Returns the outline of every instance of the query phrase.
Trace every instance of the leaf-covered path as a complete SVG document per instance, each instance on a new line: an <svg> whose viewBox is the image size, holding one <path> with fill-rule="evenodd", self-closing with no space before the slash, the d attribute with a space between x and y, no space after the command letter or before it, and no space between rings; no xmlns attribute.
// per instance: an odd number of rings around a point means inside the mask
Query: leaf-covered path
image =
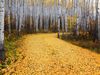
<svg viewBox="0 0 100 75"><path fill-rule="evenodd" d="M21 60L14 64L12 68L5 74L8 75L100 75L100 55L92 52L86 49L84 49L80 47L73 45L60 39L58 39L56 34L48 33L50 34L36 34L28 35L24 36L23 44L20 49L22 49L25 54L24 55L25 57Z"/></svg>

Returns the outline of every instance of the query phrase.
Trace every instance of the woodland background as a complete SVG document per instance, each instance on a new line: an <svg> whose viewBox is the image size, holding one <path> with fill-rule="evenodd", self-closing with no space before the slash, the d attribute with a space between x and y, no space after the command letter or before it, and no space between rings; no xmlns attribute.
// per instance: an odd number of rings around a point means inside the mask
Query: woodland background
<svg viewBox="0 0 100 75"><path fill-rule="evenodd" d="M15 61L17 60L16 47L16 41L22 36L27 34L46 33L54 32L58 33L58 37L73 43L74 44L88 48L92 48L95 51L99 53L100 51L100 46L99 48L100 42L99 44L100 36L100 0L0 0L0 55L1 59L4 57L5 51L7 59L6 60L9 65L13 59L13 61ZM62 33L62 35L59 34ZM94 42L91 42L92 41Z"/></svg>

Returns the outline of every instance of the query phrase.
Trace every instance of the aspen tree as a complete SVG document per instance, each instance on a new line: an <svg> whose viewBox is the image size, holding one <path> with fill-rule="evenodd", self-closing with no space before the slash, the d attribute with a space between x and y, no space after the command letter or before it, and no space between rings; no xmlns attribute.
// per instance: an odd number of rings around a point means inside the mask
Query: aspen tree
<svg viewBox="0 0 100 75"><path fill-rule="evenodd" d="M0 0L0 60L4 60L4 1L6 0Z"/></svg>
<svg viewBox="0 0 100 75"><path fill-rule="evenodd" d="M99 0L97 0L95 1L96 13L96 19L95 17L96 25L96 30L95 35L96 33L95 39L100 40L100 27L98 23L98 17L99 13L98 10Z"/></svg>
<svg viewBox="0 0 100 75"><path fill-rule="evenodd" d="M60 4L61 0L58 0L58 38L60 38L60 17L61 11L60 6L61 8Z"/></svg>
<svg viewBox="0 0 100 75"><path fill-rule="evenodd" d="M8 24L9 36L8 37L12 36L11 35L11 0L8 0L8 10L9 8L8 13L8 23L9 25Z"/></svg>

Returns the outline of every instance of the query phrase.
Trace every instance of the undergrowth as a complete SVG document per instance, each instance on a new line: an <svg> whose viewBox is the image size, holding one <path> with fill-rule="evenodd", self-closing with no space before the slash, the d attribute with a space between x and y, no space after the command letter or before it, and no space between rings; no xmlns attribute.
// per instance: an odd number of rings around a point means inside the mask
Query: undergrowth
<svg viewBox="0 0 100 75"><path fill-rule="evenodd" d="M89 38L85 39L84 39L80 37L71 35L72 34L63 34L65 35L61 35L61 39L62 39L72 44L76 45L80 47L86 48L94 52L99 53L100 53L100 41L94 42L92 42L94 41Z"/></svg>
<svg viewBox="0 0 100 75"><path fill-rule="evenodd" d="M18 37L17 38L14 34L10 36L10 38L5 34L4 46L5 52L5 62L4 60L1 64L0 62L0 70L1 70L5 68L13 63L15 63L18 59L18 53L20 53L16 50L18 46L17 42L20 38L20 36ZM1 75L3 75L1 71L0 74Z"/></svg>

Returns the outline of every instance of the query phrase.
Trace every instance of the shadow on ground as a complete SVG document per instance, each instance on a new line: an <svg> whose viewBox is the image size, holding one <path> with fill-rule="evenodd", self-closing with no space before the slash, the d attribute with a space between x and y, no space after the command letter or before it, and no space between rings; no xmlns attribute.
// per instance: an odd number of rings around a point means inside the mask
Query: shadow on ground
<svg viewBox="0 0 100 75"><path fill-rule="evenodd" d="M65 35L61 35L61 39L65 41L80 47L85 48L89 50L97 53L100 54L100 42L99 41L94 43L92 40L87 40L79 39L75 39L75 36L74 36L67 34L63 34Z"/></svg>

